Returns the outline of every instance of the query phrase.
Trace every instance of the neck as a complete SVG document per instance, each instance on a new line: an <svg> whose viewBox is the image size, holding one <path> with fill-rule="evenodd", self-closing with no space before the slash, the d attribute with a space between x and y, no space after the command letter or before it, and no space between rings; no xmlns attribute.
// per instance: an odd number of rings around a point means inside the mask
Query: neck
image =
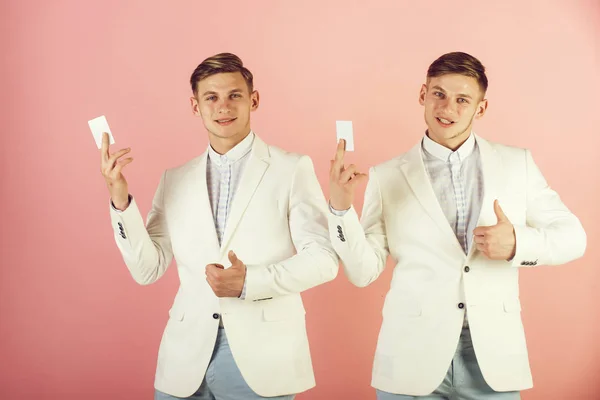
<svg viewBox="0 0 600 400"><path fill-rule="evenodd" d="M232 136L228 137L220 137L214 134L210 133L209 136L209 141L210 145L218 154L222 155L228 152L245 139L249 134L251 130L249 129L244 133L236 134Z"/></svg>

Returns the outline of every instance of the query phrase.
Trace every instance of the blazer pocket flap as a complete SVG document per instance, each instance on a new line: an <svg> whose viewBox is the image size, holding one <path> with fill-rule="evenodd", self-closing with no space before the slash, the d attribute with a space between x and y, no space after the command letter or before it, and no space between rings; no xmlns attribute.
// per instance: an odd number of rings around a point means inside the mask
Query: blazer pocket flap
<svg viewBox="0 0 600 400"><path fill-rule="evenodd" d="M513 299L507 300L503 302L504 307L504 311L508 313L513 313L520 312L521 310L521 304L519 299L517 298Z"/></svg>

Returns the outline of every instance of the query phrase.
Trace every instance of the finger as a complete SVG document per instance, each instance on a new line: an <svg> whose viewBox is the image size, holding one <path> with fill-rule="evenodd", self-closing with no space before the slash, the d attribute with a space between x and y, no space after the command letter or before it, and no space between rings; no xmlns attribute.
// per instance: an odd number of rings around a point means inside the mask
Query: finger
<svg viewBox="0 0 600 400"><path fill-rule="evenodd" d="M205 270L205 274L208 276L211 272L212 274L212 271L214 267L214 265L213 264L209 264L207 266L206 264Z"/></svg>
<svg viewBox="0 0 600 400"><path fill-rule="evenodd" d="M507 222L509 221L508 218L503 211L499 204L498 200L496 199L494 202L494 210L498 220L498 222Z"/></svg>
<svg viewBox="0 0 600 400"><path fill-rule="evenodd" d="M339 178L342 168L339 167L335 160L330 160L330 180L336 182L340 179Z"/></svg>
<svg viewBox="0 0 600 400"><path fill-rule="evenodd" d="M115 172L113 173L117 175L121 174L123 168L127 165L133 161L133 158L129 157L131 158L121 159L123 160L118 160L117 164L114 168L113 171Z"/></svg>
<svg viewBox="0 0 600 400"><path fill-rule="evenodd" d="M106 167L114 168L118 159L131 151L130 147L125 149L122 149L117 152L112 154L107 160L106 163Z"/></svg>
<svg viewBox="0 0 600 400"><path fill-rule="evenodd" d="M213 279L217 279L220 275L220 271L224 269L224 267L218 264L208 264L206 267L206 273L207 277L211 277Z"/></svg>
<svg viewBox="0 0 600 400"><path fill-rule="evenodd" d="M477 244L484 244L485 242L485 237L483 236L474 236L474 242Z"/></svg>
<svg viewBox="0 0 600 400"><path fill-rule="evenodd" d="M344 139L340 139L337 146L335 158L335 165L340 168L342 167L344 162L345 148L345 141Z"/></svg>
<svg viewBox="0 0 600 400"><path fill-rule="evenodd" d="M480 244L476 244L477 250L478 250L483 253L487 256L487 250L485 246L486 245Z"/></svg>
<svg viewBox="0 0 600 400"><path fill-rule="evenodd" d="M221 274L220 273L221 270L215 267L207 271L207 278L211 281L213 285L216 285L222 278Z"/></svg>
<svg viewBox="0 0 600 400"><path fill-rule="evenodd" d="M473 234L476 236L485 236L487 232L487 227L478 227L473 230Z"/></svg>
<svg viewBox="0 0 600 400"><path fill-rule="evenodd" d="M232 265L237 265L238 262L239 264L239 260L236 254L235 254L233 250L230 250L228 253L228 258Z"/></svg>
<svg viewBox="0 0 600 400"><path fill-rule="evenodd" d="M354 164L352 164L346 168L341 174L339 178L340 183L345 183L349 181L356 174L357 168Z"/></svg>
<svg viewBox="0 0 600 400"><path fill-rule="evenodd" d="M364 173L357 173L352 177L351 182L354 184L358 184L368 179L368 174Z"/></svg>
<svg viewBox="0 0 600 400"><path fill-rule="evenodd" d="M109 157L109 147L110 143L109 142L109 137L108 133L104 132L102 135L101 154L102 161L103 160L107 160Z"/></svg>

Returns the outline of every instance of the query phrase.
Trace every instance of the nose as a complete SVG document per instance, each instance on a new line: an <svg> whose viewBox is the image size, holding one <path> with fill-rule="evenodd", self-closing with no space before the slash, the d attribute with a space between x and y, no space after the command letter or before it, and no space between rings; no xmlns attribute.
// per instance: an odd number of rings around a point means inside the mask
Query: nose
<svg viewBox="0 0 600 400"><path fill-rule="evenodd" d="M455 102L454 102L447 98L443 100L440 104L440 108L445 115L452 115L456 114L456 109Z"/></svg>
<svg viewBox="0 0 600 400"><path fill-rule="evenodd" d="M220 101L217 109L219 114L229 114L230 112L230 107L229 100L227 99L223 99L225 100Z"/></svg>

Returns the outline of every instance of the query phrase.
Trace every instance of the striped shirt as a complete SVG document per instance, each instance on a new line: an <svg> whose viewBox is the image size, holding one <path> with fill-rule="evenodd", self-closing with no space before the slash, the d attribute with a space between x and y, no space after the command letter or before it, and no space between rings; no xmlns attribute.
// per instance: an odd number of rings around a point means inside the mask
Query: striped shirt
<svg viewBox="0 0 600 400"><path fill-rule="evenodd" d="M208 149L208 160L206 172L207 186L216 230L219 243L221 245L232 203L241 177L245 166L249 157L254 137L252 130L249 135L233 148L223 155L218 154L210 145Z"/></svg>
<svg viewBox="0 0 600 400"><path fill-rule="evenodd" d="M249 157L255 135L252 131L245 138L233 148L223 155L218 154L210 145L208 149L208 160L206 172L207 186L216 231L219 243L221 246L225 232L228 218L233 200L238 186ZM240 298L244 300L246 291L246 281L244 281L243 289ZM219 325L222 326L222 320Z"/></svg>
<svg viewBox="0 0 600 400"><path fill-rule="evenodd" d="M433 141L426 135L422 142L422 152L424 164L431 184L440 206L455 234L463 250L467 255L472 245L473 231L476 227L482 205L483 191L483 178L481 168L479 149L473 134L471 134L461 147L453 151Z"/></svg>

